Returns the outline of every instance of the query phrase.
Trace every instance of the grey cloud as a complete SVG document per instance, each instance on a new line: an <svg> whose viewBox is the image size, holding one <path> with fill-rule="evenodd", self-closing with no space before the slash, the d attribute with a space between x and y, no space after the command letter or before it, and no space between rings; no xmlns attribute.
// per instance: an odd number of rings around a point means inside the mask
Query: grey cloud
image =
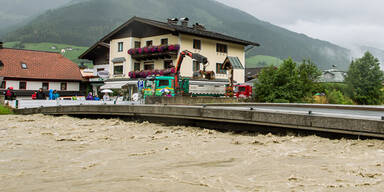
<svg viewBox="0 0 384 192"><path fill-rule="evenodd" d="M384 11L382 11L384 7L384 1L380 0L371 0L367 1L355 0L216 0L218 1L245 11L258 18L289 29L293 31L306 34L312 37L332 42L351 49L354 45L366 45L384 49L384 39L381 38L384 33Z"/></svg>

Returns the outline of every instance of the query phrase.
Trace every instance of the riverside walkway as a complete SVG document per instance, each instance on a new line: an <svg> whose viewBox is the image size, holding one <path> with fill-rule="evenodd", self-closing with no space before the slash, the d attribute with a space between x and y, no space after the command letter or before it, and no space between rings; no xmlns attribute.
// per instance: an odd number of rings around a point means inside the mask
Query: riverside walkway
<svg viewBox="0 0 384 192"><path fill-rule="evenodd" d="M122 116L145 119L149 121L156 118L165 120L179 120L180 123L201 121L214 123L218 127L224 127L228 124L236 124L240 129L244 126L251 126L256 132L261 126L289 130L315 131L316 132L350 135L384 138L384 106L372 106L374 107L362 106L322 105L288 104L216 104L194 105L142 105L133 103L130 105L121 105L117 104L64 106L45 107L17 109L15 113L22 114L35 114L40 113L48 115L79 115L87 117L96 116L107 117Z"/></svg>

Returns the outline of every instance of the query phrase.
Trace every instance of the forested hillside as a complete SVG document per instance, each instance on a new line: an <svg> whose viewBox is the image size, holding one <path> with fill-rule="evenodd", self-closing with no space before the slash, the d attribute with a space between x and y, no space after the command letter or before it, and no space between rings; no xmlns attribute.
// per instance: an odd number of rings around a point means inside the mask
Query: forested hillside
<svg viewBox="0 0 384 192"><path fill-rule="evenodd" d="M142 0L138 1L134 0L89 0L67 5L58 9L51 10L33 20L26 25L8 34L3 38L7 41L38 42L50 42L70 44L82 46L89 46L116 27L126 21L133 16L138 16L151 19L162 20L171 17L189 17L193 22L198 22L205 25L209 31L210 30L219 32L260 43L262 47L257 47L252 49L247 53L247 57L258 55L268 55L283 59L290 57L297 61L304 59L311 59L322 69L326 69L335 64L341 68L346 69L350 63L349 50L324 41L313 39L302 34L295 33L260 20L244 12L227 6L212 0ZM274 14L272 9L270 14Z"/></svg>
<svg viewBox="0 0 384 192"><path fill-rule="evenodd" d="M69 3L73 0L0 0L0 35L5 32L14 30L16 28L21 26L32 18L37 16L45 11L45 10L55 8L61 7L61 6Z"/></svg>

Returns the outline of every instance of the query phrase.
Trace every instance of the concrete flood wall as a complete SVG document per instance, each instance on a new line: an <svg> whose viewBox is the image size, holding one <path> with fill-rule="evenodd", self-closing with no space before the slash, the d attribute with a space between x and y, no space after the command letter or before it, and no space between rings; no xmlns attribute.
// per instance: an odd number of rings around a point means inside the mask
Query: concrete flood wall
<svg viewBox="0 0 384 192"><path fill-rule="evenodd" d="M188 105L199 104L218 103L222 103L220 104L227 103L234 103L238 102L238 100L234 98L213 97L202 97L204 96L198 97L180 96L176 96L174 97L147 97L145 101L146 104L159 104L178 105Z"/></svg>
<svg viewBox="0 0 384 192"><path fill-rule="evenodd" d="M225 126L225 123L231 123L277 127L292 129L326 132L342 134L366 136L384 138L384 121L336 117L332 117L278 112L265 112L254 110L241 110L221 109L197 106L141 105L108 105L102 106L85 105L81 106L66 106L16 110L16 113L23 114L29 114L42 113L48 115L97 115L120 116L143 117L149 120L152 118L163 118L164 120L171 119L213 121L219 126Z"/></svg>
<svg viewBox="0 0 384 192"><path fill-rule="evenodd" d="M327 104L319 104L299 103L255 103L247 102L243 103L239 102L234 102L236 103L207 103L206 106L210 106L237 107L263 106L274 107L290 107L307 108L311 108L332 109L351 110L355 110L376 111L384 111L384 105L347 105Z"/></svg>

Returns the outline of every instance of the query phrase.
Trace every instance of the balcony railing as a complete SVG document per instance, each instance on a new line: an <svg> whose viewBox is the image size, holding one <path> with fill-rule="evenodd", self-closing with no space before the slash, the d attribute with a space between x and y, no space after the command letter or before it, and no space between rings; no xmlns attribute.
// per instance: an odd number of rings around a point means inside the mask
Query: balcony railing
<svg viewBox="0 0 384 192"><path fill-rule="evenodd" d="M133 48L128 50L128 54L134 59L139 61L144 60L150 60L163 59L170 58L173 56L177 56L178 52L180 48L180 45L176 44L172 45L166 45L152 46L140 48Z"/></svg>

